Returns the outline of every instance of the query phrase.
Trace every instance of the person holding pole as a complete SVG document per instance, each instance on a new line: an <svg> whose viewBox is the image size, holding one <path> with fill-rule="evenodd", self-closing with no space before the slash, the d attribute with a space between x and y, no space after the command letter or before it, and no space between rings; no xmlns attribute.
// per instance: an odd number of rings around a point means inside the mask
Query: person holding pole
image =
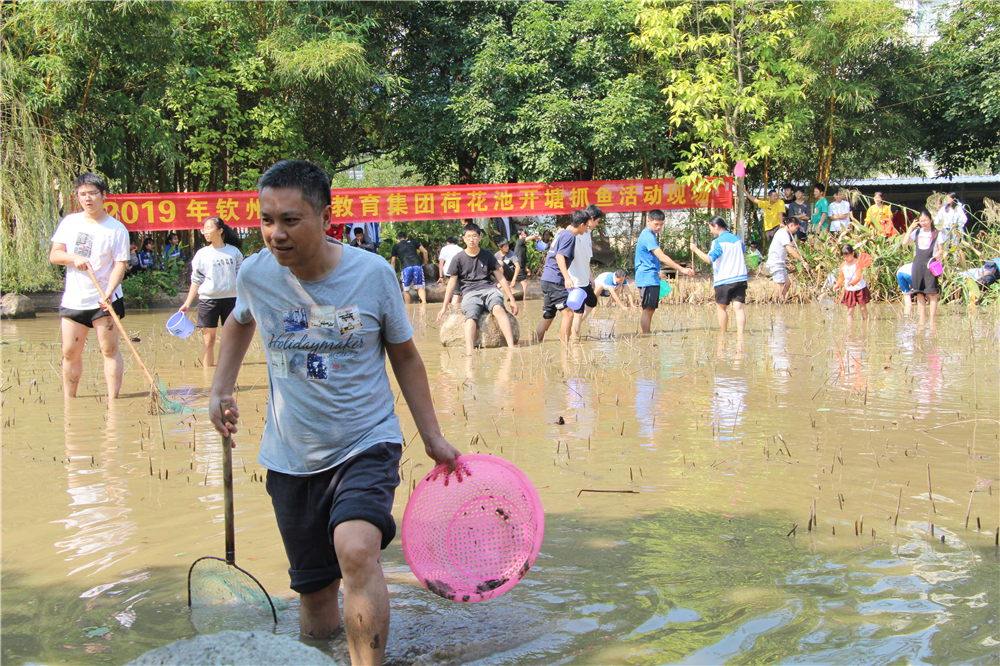
<svg viewBox="0 0 1000 666"><path fill-rule="evenodd" d="M326 238L332 217L330 179L319 166L305 161L284 160L270 167L258 181L261 230L266 249L245 259L237 278L237 303L222 330L226 344L221 347L210 398L209 414L214 427L223 434L236 434L240 410L232 394L243 361L258 328L267 363L270 395L258 460L267 470L267 489L290 566L291 588L301 596L299 626L303 635L326 639L339 630L342 618L352 665L382 664L389 631L390 597L379 558L396 533L392 511L403 439L386 368L387 357L429 458L455 472L458 451L443 438L434 410L425 367L415 343L393 269L379 256ZM338 598L343 580L343 613Z"/></svg>
<svg viewBox="0 0 1000 666"><path fill-rule="evenodd" d="M60 222L53 236L49 260L54 264L66 267L65 287L59 309L62 339L62 379L64 398L76 397L82 371L82 352L90 329L95 329L103 358L105 380L109 399L118 398L123 379L124 362L119 349L118 332L108 313L112 310L121 318L125 315L123 294L120 284L125 274L129 259L129 236L125 226L104 211L104 201L108 188L103 178L93 173L84 173L73 182L82 211L68 215ZM102 299L101 288L108 296ZM90 276L91 271L99 285Z"/></svg>
<svg viewBox="0 0 1000 666"><path fill-rule="evenodd" d="M691 249L704 261L712 264L714 279L715 299L717 307L717 319L721 331L726 332L728 328L728 305L732 303L736 318L738 335L742 336L745 329L746 316L744 307L747 287L747 271L743 241L728 230L728 225L722 217L716 216L709 221L709 229L714 238L710 252L706 254L691 241Z"/></svg>

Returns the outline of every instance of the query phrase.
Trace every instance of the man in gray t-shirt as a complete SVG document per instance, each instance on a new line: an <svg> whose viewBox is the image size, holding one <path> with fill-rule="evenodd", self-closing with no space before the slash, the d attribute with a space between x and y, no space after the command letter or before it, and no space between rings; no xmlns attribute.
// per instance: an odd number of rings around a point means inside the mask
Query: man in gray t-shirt
<svg viewBox="0 0 1000 666"><path fill-rule="evenodd" d="M330 180L317 165L288 159L272 166L258 181L262 235L267 249L247 259L237 279L237 304L226 324L210 400L210 417L218 431L235 433L239 411L232 393L240 367L257 328L268 364L269 401L258 461L268 469L267 486L290 565L291 588L301 595L300 629L305 636L328 638L342 622L338 597L340 578L345 578L343 621L353 664L381 663L388 633L390 603L378 555L396 535L391 512L403 440L384 363L387 355L430 458L454 471L457 451L444 439L435 416L424 365L417 351L392 269L378 255L326 240L324 232L331 220ZM223 415L221 403L231 404Z"/></svg>

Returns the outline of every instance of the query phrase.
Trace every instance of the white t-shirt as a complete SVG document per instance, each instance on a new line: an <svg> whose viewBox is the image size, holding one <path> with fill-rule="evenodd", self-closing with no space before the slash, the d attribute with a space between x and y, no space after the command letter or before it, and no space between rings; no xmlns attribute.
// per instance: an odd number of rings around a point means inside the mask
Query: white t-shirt
<svg viewBox="0 0 1000 666"><path fill-rule="evenodd" d="M616 289L620 286L628 285L628 281L627 276L623 281L622 285L615 284L614 279L614 272L603 272L595 280L597 292Z"/></svg>
<svg viewBox="0 0 1000 666"><path fill-rule="evenodd" d="M106 290L115 262L128 262L130 253L128 231L121 222L107 215L101 224L87 222L83 212L69 214L61 221L51 239L53 243L64 244L67 252L87 258L101 287ZM81 271L69 264L66 268L65 287L61 302L62 307L77 310L91 310L99 307L100 295L86 271ZM115 290L112 300L120 299L123 294L120 284Z"/></svg>
<svg viewBox="0 0 1000 666"><path fill-rule="evenodd" d="M258 461L269 470L295 475L311 475L334 467L356 454L381 442L402 443L402 434L394 409L394 396L386 371L385 345L405 342L413 336L395 273L383 258L366 250L345 246L340 264L329 276L316 281L299 280L266 249L247 257L238 276L238 297L232 316L243 325L255 321L268 364L269 396Z"/></svg>
<svg viewBox="0 0 1000 666"><path fill-rule="evenodd" d="M935 226L942 230L946 231L951 229L956 226L963 230L967 222L967 216L962 205L959 204L952 208L942 206L938 211L934 219Z"/></svg>
<svg viewBox="0 0 1000 666"><path fill-rule="evenodd" d="M590 270L590 264L593 254L591 232L587 231L575 237L575 243L574 258L569 267L569 272L574 282L575 287L582 288L590 284L591 271Z"/></svg>
<svg viewBox="0 0 1000 666"><path fill-rule="evenodd" d="M867 286L866 280L862 277L856 285L851 284L855 277L859 268L857 261L855 264L851 265L844 264L841 268L845 281L845 289L848 291L859 291L863 289Z"/></svg>
<svg viewBox="0 0 1000 666"><path fill-rule="evenodd" d="M439 264L443 259L444 263L444 273L442 277L449 277L448 269L452 260L458 253L463 251L462 246L455 244L447 244L440 249L438 257Z"/></svg>
<svg viewBox="0 0 1000 666"><path fill-rule="evenodd" d="M212 299L233 298L237 296L236 283L236 277L243 259L242 253L236 247L227 244L222 249L211 246L204 247L197 251L192 261L191 283L199 286L198 293L200 299Z"/></svg>
<svg viewBox="0 0 1000 666"><path fill-rule="evenodd" d="M784 270L787 256L787 251L786 246L792 245L792 241L790 233L787 228L782 227L776 233L769 248L767 264L769 270Z"/></svg>
<svg viewBox="0 0 1000 666"><path fill-rule="evenodd" d="M916 244L919 249L924 250L928 249L931 245L933 236L935 232L931 231L924 231L918 228L911 233L911 238ZM944 238L943 234L937 231L937 237L936 241L933 241L935 244L934 252L936 253L942 244Z"/></svg>
<svg viewBox="0 0 1000 666"><path fill-rule="evenodd" d="M839 232L847 228L850 222L850 218L842 219L832 219L837 215L849 214L851 209L850 202L846 200L838 202L829 203L830 232Z"/></svg>

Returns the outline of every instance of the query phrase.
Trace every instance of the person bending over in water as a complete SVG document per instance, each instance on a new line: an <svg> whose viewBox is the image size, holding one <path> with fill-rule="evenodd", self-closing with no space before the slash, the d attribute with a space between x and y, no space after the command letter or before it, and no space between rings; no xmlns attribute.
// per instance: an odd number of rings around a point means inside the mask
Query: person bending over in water
<svg viewBox="0 0 1000 666"><path fill-rule="evenodd" d="M738 334L743 336L745 328L746 316L744 307L747 285L747 270L743 242L739 237L729 232L727 224L721 216L715 216L709 222L709 229L714 237L710 252L706 254L691 241L691 249L703 260L713 265L715 297L717 308L717 320L722 331L726 332L728 328L728 305L732 303L736 318Z"/></svg>
<svg viewBox="0 0 1000 666"><path fill-rule="evenodd" d="M868 320L867 305L872 298L863 275L863 270L858 264L853 246L849 244L844 244L841 249L841 254L843 262L838 269L837 289L844 289L842 300L847 308L847 318L849 327L854 324L854 307L860 307L861 314L864 321Z"/></svg>
<svg viewBox="0 0 1000 666"><path fill-rule="evenodd" d="M478 319L485 311L493 314L509 348L516 346L510 321L503 304L505 297L510 301L512 315L518 315L518 307L495 254L480 249L481 231L477 225L470 223L465 226L463 236L466 246L465 250L455 255L448 269L450 275L441 309L437 316L438 323L446 312L452 295L457 285L461 282L462 290L461 306L466 318L465 327L466 355L472 356L475 338L478 331ZM496 284L490 280L490 275L496 280Z"/></svg>
<svg viewBox="0 0 1000 666"><path fill-rule="evenodd" d="M178 311L184 313L188 312L195 299L199 299L196 326L201 327L203 335L203 365L212 368L215 364L214 350L218 326L224 325L236 302L236 278L244 256L240 250L241 242L234 230L218 217L208 217L203 224L202 234L209 245L198 250L192 260L191 284L187 298Z"/></svg>
<svg viewBox="0 0 1000 666"><path fill-rule="evenodd" d="M609 298L608 304L609 306L613 300L622 310L626 310L637 305L628 286L627 272L623 269L619 269L614 272L605 272L600 274L595 280L595 287L598 297ZM623 296L627 298L629 305L627 308L624 304Z"/></svg>
<svg viewBox="0 0 1000 666"><path fill-rule="evenodd" d="M807 270L809 265L794 247L792 237L798 230L798 220L792 219L780 228L774 236L769 249L767 267L774 282L779 285L779 302L786 302L790 286L786 262L789 253L801 262Z"/></svg>
<svg viewBox="0 0 1000 666"><path fill-rule="evenodd" d="M124 362L118 346L118 332L108 313L112 308L119 318L125 317L123 294L120 285L129 261L129 239L126 226L106 213L103 206L107 188L104 178L92 173L84 173L73 182L83 211L64 216L51 239L50 262L66 267L65 286L59 309L62 341L62 378L64 398L75 398L82 373L82 353L90 329L95 329L103 358L104 372L109 398L116 398L120 391L124 370ZM109 300L103 300L88 271L92 271Z"/></svg>
<svg viewBox="0 0 1000 666"><path fill-rule="evenodd" d="M321 168L309 162L286 160L269 167L258 183L262 236L267 250L246 258L237 279L237 303L226 324L210 401L210 417L218 432L236 433L240 411L232 393L241 364L258 328L266 357L271 395L258 460L267 470L267 488L290 565L291 588L301 595L300 628L304 635L322 639L334 635L343 620L352 665L382 664L389 626L389 594L378 557L397 532L391 513L403 440L385 365L387 355L429 457L454 471L458 451L445 440L437 423L426 374L392 268L378 255L325 238L332 217L330 179ZM337 599L341 578L344 586L342 616Z"/></svg>

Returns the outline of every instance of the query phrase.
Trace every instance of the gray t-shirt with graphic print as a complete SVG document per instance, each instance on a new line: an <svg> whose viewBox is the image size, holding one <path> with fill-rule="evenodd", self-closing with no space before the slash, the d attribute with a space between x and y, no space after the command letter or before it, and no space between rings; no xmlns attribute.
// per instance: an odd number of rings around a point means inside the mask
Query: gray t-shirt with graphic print
<svg viewBox="0 0 1000 666"><path fill-rule="evenodd" d="M245 259L237 278L237 302L232 315L242 324L256 321L268 363L269 397L258 462L270 470L295 475L313 474L335 467L352 456L380 442L402 443L401 429L394 411L394 398L386 371L384 343L398 344L409 340L413 334L392 268L381 256L345 245L340 265L325 279L313 282L299 280L266 249Z"/></svg>

